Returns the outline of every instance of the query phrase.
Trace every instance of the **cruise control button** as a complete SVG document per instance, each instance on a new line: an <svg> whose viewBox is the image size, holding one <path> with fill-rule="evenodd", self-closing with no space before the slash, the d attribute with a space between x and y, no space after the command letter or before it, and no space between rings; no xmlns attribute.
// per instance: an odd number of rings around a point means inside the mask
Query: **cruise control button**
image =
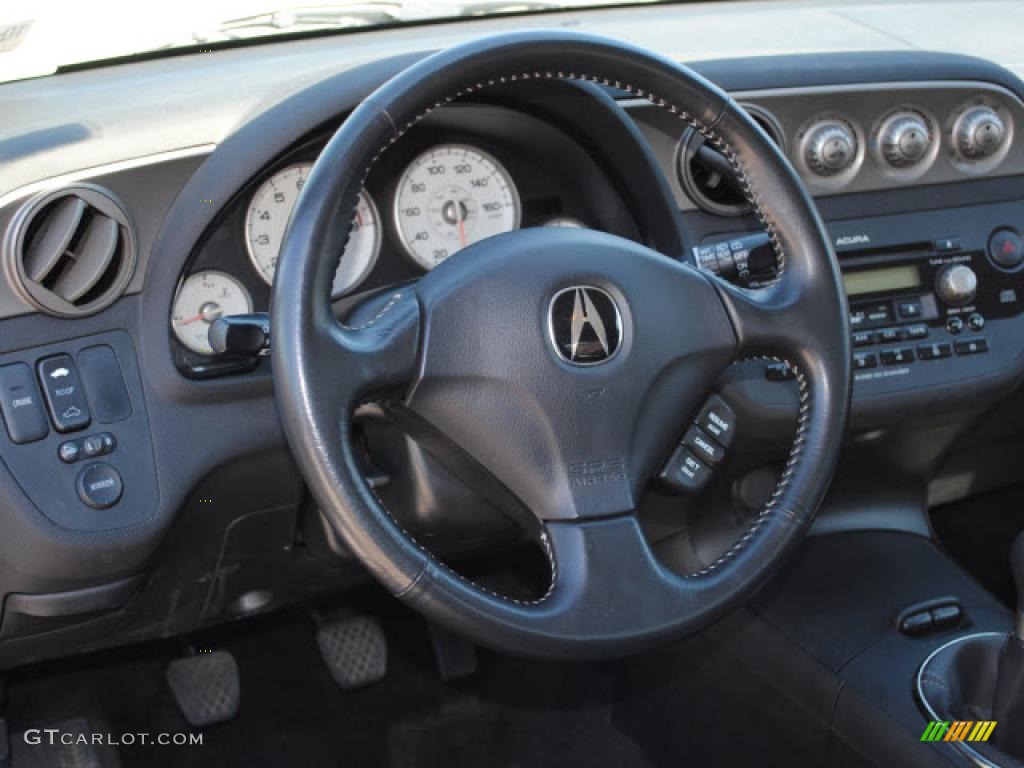
<svg viewBox="0 0 1024 768"><path fill-rule="evenodd" d="M74 361L69 355L63 354L44 359L38 363L38 373L53 424L57 432L69 432L85 428L91 423L91 416Z"/></svg>
<svg viewBox="0 0 1024 768"><path fill-rule="evenodd" d="M880 354L881 363L886 366L897 365L913 362L914 358L914 354L913 349L909 348L903 348L883 350Z"/></svg>
<svg viewBox="0 0 1024 768"><path fill-rule="evenodd" d="M959 334L964 329L964 321L959 317L952 317L947 320L947 330L952 334Z"/></svg>
<svg viewBox="0 0 1024 768"><path fill-rule="evenodd" d="M917 351L919 360L935 360L950 357L952 354L952 349L949 343L941 342L919 345Z"/></svg>
<svg viewBox="0 0 1024 768"><path fill-rule="evenodd" d="M876 355L872 353L854 353L853 358L853 366L855 370L862 370L876 367L878 363Z"/></svg>
<svg viewBox="0 0 1024 768"><path fill-rule="evenodd" d="M680 490L691 492L699 490L705 486L711 477L712 471L683 446L678 446L672 456L659 476L660 479L669 485Z"/></svg>
<svg viewBox="0 0 1024 768"><path fill-rule="evenodd" d="M77 479L77 489L80 499L87 505L95 509L106 509L111 507L119 501L123 492L123 481L117 470L108 464L100 462L90 465L81 471Z"/></svg>
<svg viewBox="0 0 1024 768"><path fill-rule="evenodd" d="M988 351L988 346L987 339L982 336L977 338L958 340L955 344L955 350L957 355L969 355L982 353Z"/></svg>
<svg viewBox="0 0 1024 768"><path fill-rule="evenodd" d="M981 331L985 326L985 320L984 316L978 313L973 313L968 317L967 324L969 328L974 331Z"/></svg>
<svg viewBox="0 0 1024 768"><path fill-rule="evenodd" d="M729 405L718 395L713 395L707 402L696 420L696 424L721 445L727 448L731 443L735 429L735 414Z"/></svg>
<svg viewBox="0 0 1024 768"><path fill-rule="evenodd" d="M693 425L686 433L682 441L683 445L689 448L699 458L712 465L717 464L724 456L724 448L721 446L697 425Z"/></svg>
<svg viewBox="0 0 1024 768"><path fill-rule="evenodd" d="M10 439L17 444L30 443L41 439L49 433L49 427L43 407L40 391L30 368L23 362L0 367L0 408Z"/></svg>

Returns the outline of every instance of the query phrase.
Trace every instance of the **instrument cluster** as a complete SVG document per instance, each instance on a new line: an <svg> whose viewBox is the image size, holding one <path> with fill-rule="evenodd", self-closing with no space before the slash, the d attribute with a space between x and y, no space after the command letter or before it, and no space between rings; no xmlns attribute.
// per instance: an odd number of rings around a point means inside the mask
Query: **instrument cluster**
<svg viewBox="0 0 1024 768"><path fill-rule="evenodd" d="M342 308L355 296L419 277L457 252L481 240L525 226L596 227L628 237L636 237L631 217L623 216L622 206L608 205L609 190L578 184L579 177L593 178L593 169L580 167L586 161L558 146L561 134L549 128L552 146L540 145L515 127L516 121L530 118L507 119L504 133L498 108L478 107L472 129L452 129L443 125L427 125L383 154L361 192L351 231L335 276L331 298ZM234 371L238 361L217 360L208 338L209 327L218 317L268 310L271 288L288 220L327 136L321 135L268 166L224 211L189 263L178 290L170 319L178 368L188 375L202 377ZM535 140L546 138L537 123L532 125Z"/></svg>

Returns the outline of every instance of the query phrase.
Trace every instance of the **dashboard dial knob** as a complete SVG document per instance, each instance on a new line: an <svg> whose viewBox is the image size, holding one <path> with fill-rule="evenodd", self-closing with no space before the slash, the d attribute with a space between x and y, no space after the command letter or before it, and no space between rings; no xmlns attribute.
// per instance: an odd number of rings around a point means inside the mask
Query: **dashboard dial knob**
<svg viewBox="0 0 1024 768"><path fill-rule="evenodd" d="M967 110L957 120L954 127L954 136L957 152L964 158L971 160L979 160L995 154L1002 146L1006 137L1006 127L1002 118L991 107L979 106Z"/></svg>
<svg viewBox="0 0 1024 768"><path fill-rule="evenodd" d="M921 115L911 112L901 112L889 118L881 127L879 133L879 142L885 159L892 167L903 168L919 163L927 154L932 142L932 135L927 120Z"/></svg>
<svg viewBox="0 0 1024 768"><path fill-rule="evenodd" d="M936 281L936 289L938 293L946 302L956 305L968 302L975 296L977 285L977 276L971 268L962 264L947 266L938 275Z"/></svg>
<svg viewBox="0 0 1024 768"><path fill-rule="evenodd" d="M803 144L804 159L811 170L821 176L830 176L838 174L850 167L856 159L857 147L857 138L851 127L843 121L836 119L830 119L815 124L807 131Z"/></svg>

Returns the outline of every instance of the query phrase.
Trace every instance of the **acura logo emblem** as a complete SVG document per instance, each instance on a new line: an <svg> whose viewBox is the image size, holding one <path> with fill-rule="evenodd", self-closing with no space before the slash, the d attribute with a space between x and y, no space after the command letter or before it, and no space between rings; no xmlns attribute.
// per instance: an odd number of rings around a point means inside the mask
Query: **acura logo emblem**
<svg viewBox="0 0 1024 768"><path fill-rule="evenodd" d="M583 366L595 365L606 361L615 355L621 343L622 331L619 309L611 295L602 289L592 286L572 286L556 293L549 306L549 330L551 341L558 355L567 362Z"/></svg>

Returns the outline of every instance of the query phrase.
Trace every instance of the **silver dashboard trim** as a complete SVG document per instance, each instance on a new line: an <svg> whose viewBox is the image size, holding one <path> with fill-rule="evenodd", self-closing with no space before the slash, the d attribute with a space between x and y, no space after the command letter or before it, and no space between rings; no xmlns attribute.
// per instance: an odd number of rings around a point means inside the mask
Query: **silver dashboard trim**
<svg viewBox="0 0 1024 768"><path fill-rule="evenodd" d="M0 196L0 210L12 204L36 194L69 184L80 182L98 176L121 172L178 160L209 155L216 149L216 143L206 143L162 152L90 167L38 180L14 189Z"/></svg>

